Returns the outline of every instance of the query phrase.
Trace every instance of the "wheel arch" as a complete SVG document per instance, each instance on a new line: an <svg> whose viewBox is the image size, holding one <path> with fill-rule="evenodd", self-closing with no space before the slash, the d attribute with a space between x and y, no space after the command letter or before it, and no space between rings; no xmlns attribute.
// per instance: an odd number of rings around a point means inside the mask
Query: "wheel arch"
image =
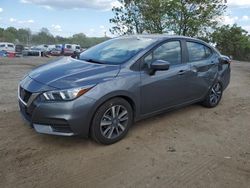
<svg viewBox="0 0 250 188"><path fill-rule="evenodd" d="M137 111L138 109L135 100L133 99L133 95L127 92L120 91L120 92L111 93L104 96L97 101L92 111L91 111L89 129L88 135L90 135L91 131L91 128L94 116L96 112L99 108L102 105L107 101L112 99L115 98L122 98L128 102L130 104L133 111L133 120L135 120L137 115Z"/></svg>

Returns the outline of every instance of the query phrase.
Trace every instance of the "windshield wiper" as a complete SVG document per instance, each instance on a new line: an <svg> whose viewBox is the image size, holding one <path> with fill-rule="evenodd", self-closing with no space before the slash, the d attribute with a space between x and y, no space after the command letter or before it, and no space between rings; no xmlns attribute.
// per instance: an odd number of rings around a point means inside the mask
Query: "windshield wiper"
<svg viewBox="0 0 250 188"><path fill-rule="evenodd" d="M88 62L100 64L104 64L105 63L92 59L81 59Z"/></svg>

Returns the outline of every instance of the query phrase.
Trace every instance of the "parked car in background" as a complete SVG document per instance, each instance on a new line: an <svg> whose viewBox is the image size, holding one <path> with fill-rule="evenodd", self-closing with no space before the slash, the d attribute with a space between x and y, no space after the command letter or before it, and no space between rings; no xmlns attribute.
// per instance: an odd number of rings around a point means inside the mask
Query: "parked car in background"
<svg viewBox="0 0 250 188"><path fill-rule="evenodd" d="M51 51L56 48L56 45L54 44L52 45L48 45L47 49L46 50L46 51L49 55Z"/></svg>
<svg viewBox="0 0 250 188"><path fill-rule="evenodd" d="M19 44L18 44L15 46L15 50L16 56L22 56L24 48L24 46Z"/></svg>
<svg viewBox="0 0 250 188"><path fill-rule="evenodd" d="M0 57L7 57L8 55L6 51L2 50L0 50Z"/></svg>
<svg viewBox="0 0 250 188"><path fill-rule="evenodd" d="M133 122L147 117L195 103L201 103L206 107L211 108L218 105L222 97L223 92L227 87L230 81L230 59L222 55L214 48L201 40L179 36L155 35L140 35L136 36L126 36L108 40L81 53L80 60L69 58L63 58L55 62L41 66L30 72L20 83L18 92L20 112L36 131L40 133L68 136L77 135L90 136L99 143L112 144L122 139L127 133Z"/></svg>
<svg viewBox="0 0 250 188"><path fill-rule="evenodd" d="M15 53L15 45L12 43L4 42L0 42L0 51L6 51L8 53Z"/></svg>
<svg viewBox="0 0 250 188"><path fill-rule="evenodd" d="M74 54L74 49L72 45L73 44L63 44L62 47L62 54L66 56L70 56Z"/></svg>
<svg viewBox="0 0 250 188"><path fill-rule="evenodd" d="M62 55L62 45L58 44L54 46L56 47L50 51L50 55L54 56L58 56Z"/></svg>
<svg viewBox="0 0 250 188"><path fill-rule="evenodd" d="M37 48L38 48L44 51L46 51L48 49L48 45L46 44L41 44L43 45L38 45L34 47Z"/></svg>
<svg viewBox="0 0 250 188"><path fill-rule="evenodd" d="M72 49L73 47L74 52L79 53L81 52L81 46L77 44L72 44Z"/></svg>
<svg viewBox="0 0 250 188"><path fill-rule="evenodd" d="M23 51L23 56L44 56L46 53L45 49L43 45L38 45L40 46L33 46L29 48L25 47L25 49Z"/></svg>
<svg viewBox="0 0 250 188"><path fill-rule="evenodd" d="M80 54L82 51L81 50L81 46L76 44L72 44L72 45L74 52L72 56L73 58L78 59L79 59L80 55Z"/></svg>

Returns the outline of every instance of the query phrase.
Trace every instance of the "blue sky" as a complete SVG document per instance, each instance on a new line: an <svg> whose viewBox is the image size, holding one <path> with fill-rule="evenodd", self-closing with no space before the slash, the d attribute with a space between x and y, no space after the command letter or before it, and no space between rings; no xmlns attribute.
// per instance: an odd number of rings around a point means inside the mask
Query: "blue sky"
<svg viewBox="0 0 250 188"><path fill-rule="evenodd" d="M5 28L11 26L18 28L25 28L29 27L33 32L38 32L43 27L48 28L53 35L70 36L76 33L82 32L89 36L104 36L105 30L110 37L109 29L112 25L109 23L109 19L113 17L113 14L111 10L112 6L116 6L120 4L115 0L0 0L0 26ZM236 23L250 32L250 0L227 0L228 6L229 6L227 12L222 19L224 24L232 24Z"/></svg>

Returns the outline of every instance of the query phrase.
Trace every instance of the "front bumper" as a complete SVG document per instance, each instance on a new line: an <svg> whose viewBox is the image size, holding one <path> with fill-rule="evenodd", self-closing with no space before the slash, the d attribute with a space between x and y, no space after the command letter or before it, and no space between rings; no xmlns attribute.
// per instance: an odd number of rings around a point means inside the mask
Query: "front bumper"
<svg viewBox="0 0 250 188"><path fill-rule="evenodd" d="M25 120L28 121L31 126L39 133L55 135L66 136L80 135L86 137L88 136L92 115L92 110L95 104L95 100L85 96L84 95L72 101L62 102L43 102L39 100L38 94L34 94L38 97L35 97L32 102L24 102L19 96L19 103L20 111Z"/></svg>
<svg viewBox="0 0 250 188"><path fill-rule="evenodd" d="M72 136L75 134L72 132L62 132L54 130L53 126L49 125L35 124L33 124L34 128L36 131L36 132L44 134L58 135L61 136Z"/></svg>

